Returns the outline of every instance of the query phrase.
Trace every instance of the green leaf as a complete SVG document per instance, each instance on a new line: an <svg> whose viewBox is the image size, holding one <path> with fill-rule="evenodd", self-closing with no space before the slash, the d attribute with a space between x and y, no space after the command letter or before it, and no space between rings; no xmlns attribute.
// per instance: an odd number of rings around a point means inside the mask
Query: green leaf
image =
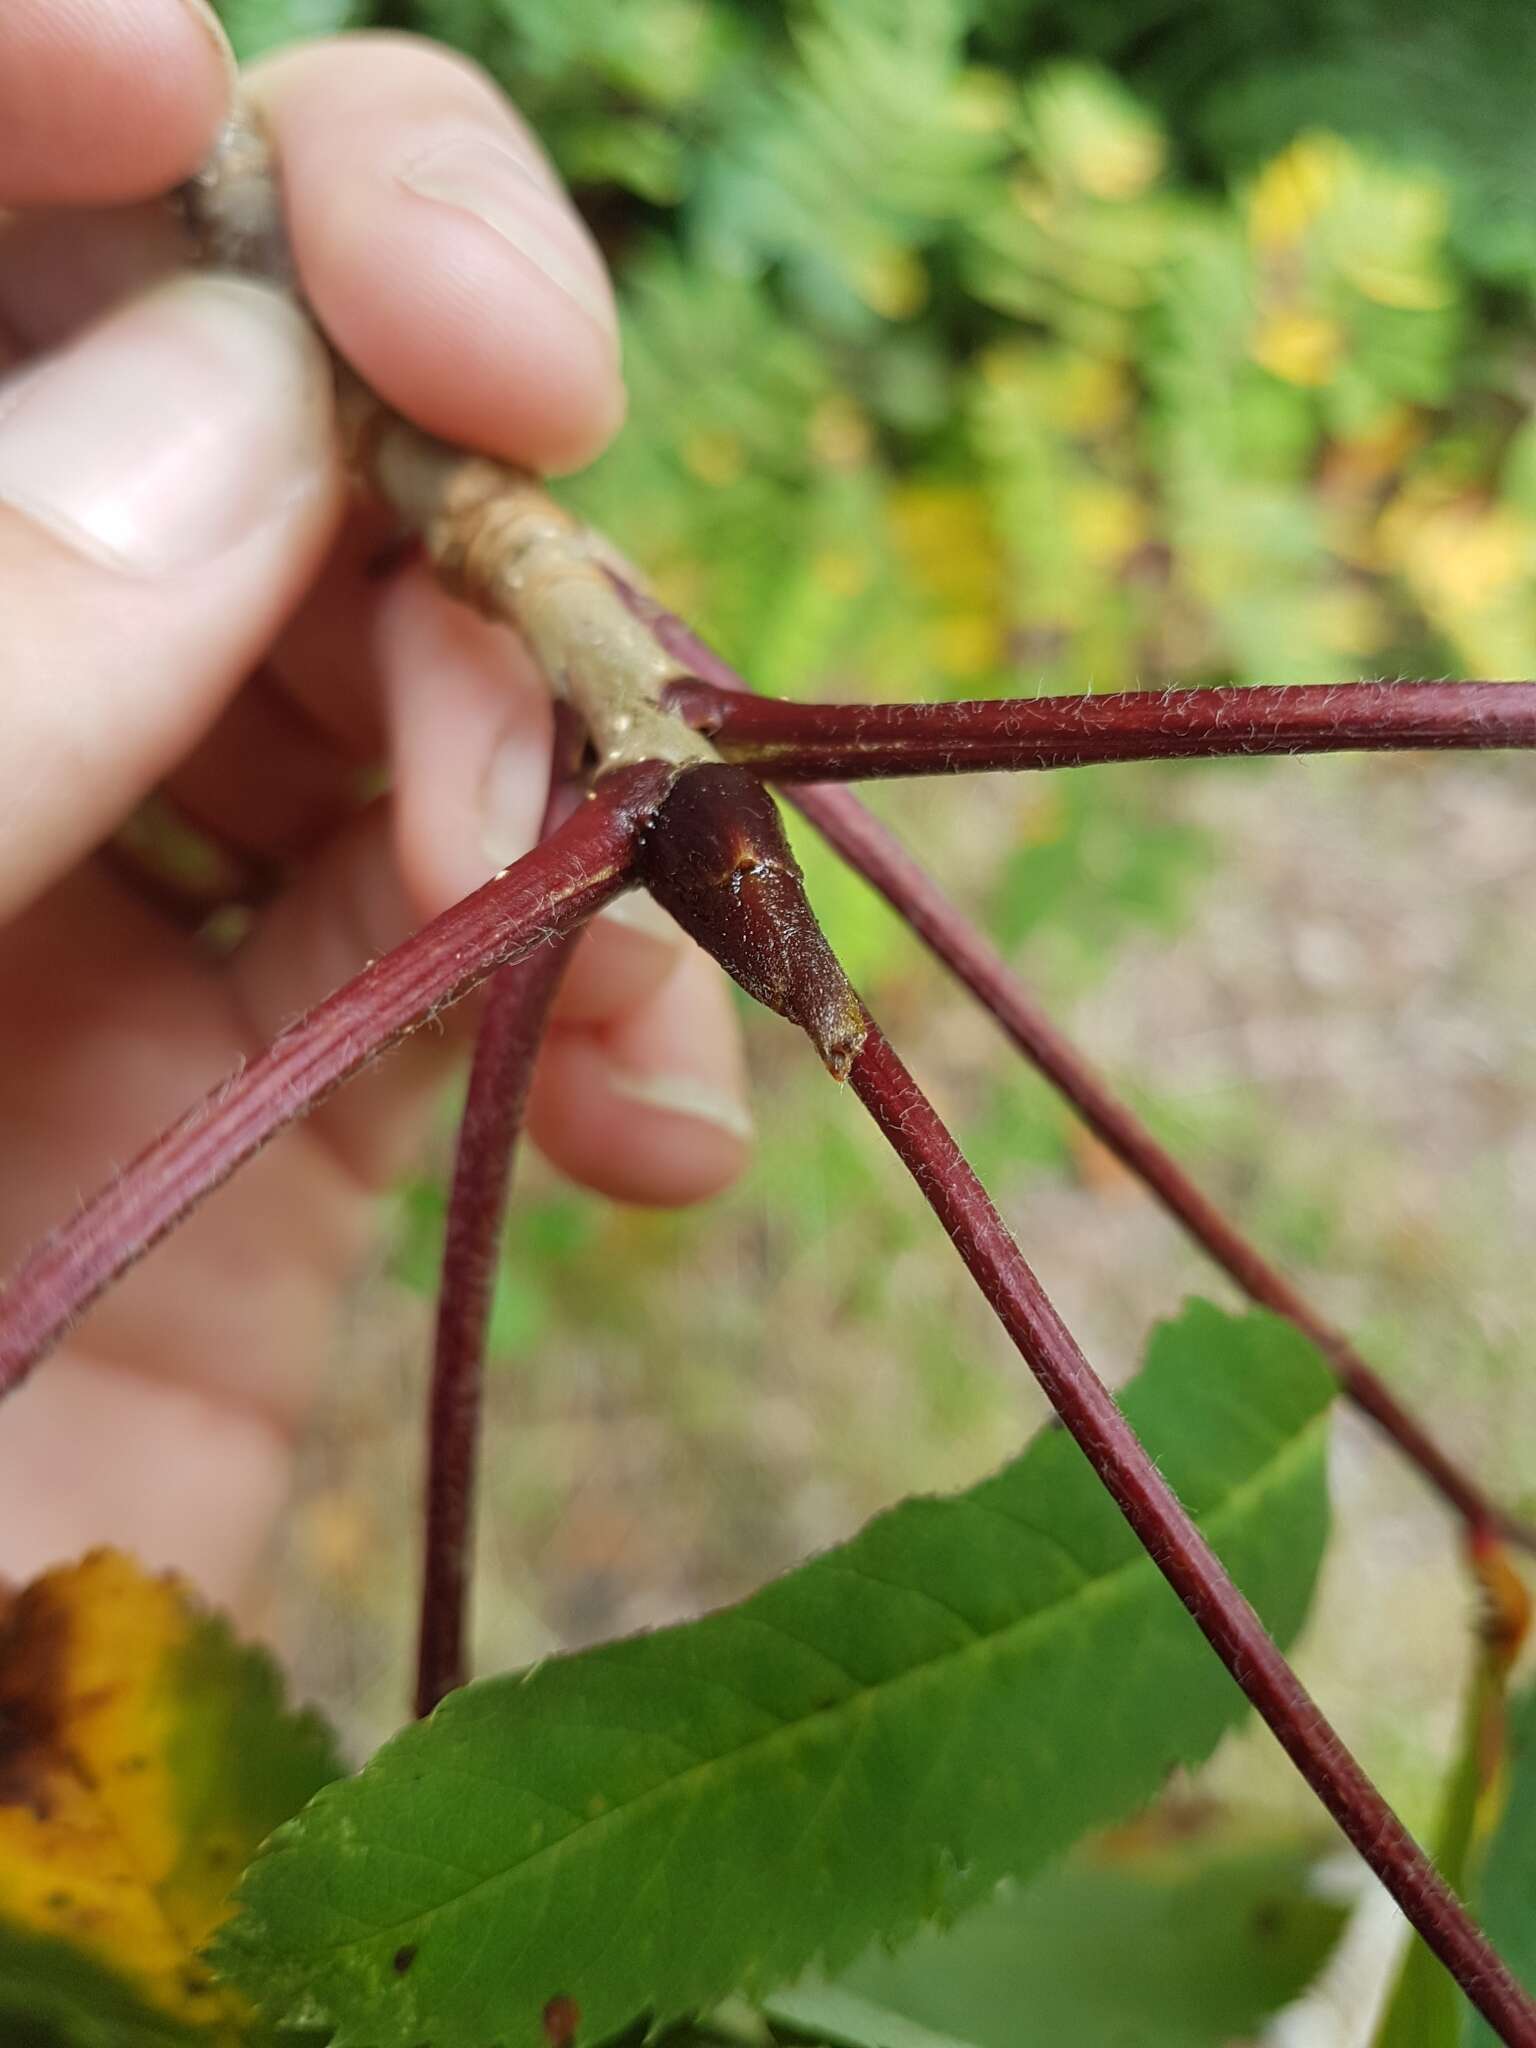
<svg viewBox="0 0 1536 2048"><path fill-rule="evenodd" d="M732 1610L469 1687L387 1745L357 1779L329 1789L275 1838L242 1881L239 1913L216 1943L216 1963L274 2017L335 2026L337 2047L537 2048L542 2007L556 1993L575 1998L593 2040L649 2010L660 2020L709 2007L731 1990L771 1988L818 1960L835 1972L870 1942L987 1896L1002 1875L1030 1873L1086 1830L1140 1807L1176 1765L1199 1762L1242 1711L1241 1698L1064 1433L1049 1429L1003 1472L958 1498L912 1500ZM1158 1333L1124 1404L1166 1473L1281 1639L1293 1634L1305 1611L1326 1534L1325 1417L1334 1385L1312 1351L1283 1324L1194 1304Z"/></svg>
<svg viewBox="0 0 1536 2048"><path fill-rule="evenodd" d="M1011 1886L952 1930L926 1932L898 1955L873 1951L834 1984L809 1980L767 2000L769 2018L852 2048L938 2048L1054 2048L1066 2041L1092 2042L1095 2048L1216 2048L1249 2035L1312 1981L1342 1927L1345 1911L1318 1898L1310 1882L1315 1853L1309 1844L1273 1841L1241 1847L1197 1845L1130 1854L1104 1847L1050 1871L1024 1890Z"/></svg>
<svg viewBox="0 0 1536 2048"><path fill-rule="evenodd" d="M1452 1766L1432 1844L1435 1865L1448 1884L1463 1897L1485 1771L1484 1757L1490 1707L1497 1700L1503 1677L1481 1645L1464 1701ZM1375 2048L1458 2048L1468 2009L1458 1985L1422 1940L1409 1936L1394 1991L1375 2040Z"/></svg>
<svg viewBox="0 0 1536 2048"><path fill-rule="evenodd" d="M297 40L329 35L365 22L372 10L364 0L215 0L215 6L240 61L248 62L267 51Z"/></svg>
<svg viewBox="0 0 1536 2048"><path fill-rule="evenodd" d="M252 2015L244 2000L214 1984L196 1952L229 1910L230 1885L259 1843L342 1767L319 1720L285 1710L278 1672L264 1652L237 1643L221 1618L203 1612L175 1579L151 1576L117 1553L102 1551L42 1577L11 1601L0 1624L0 2035L9 2043L25 2014L31 2039L76 2048L159 2048L161 2044L246 2042Z"/></svg>
<svg viewBox="0 0 1536 2048"><path fill-rule="evenodd" d="M1536 1989L1536 1684L1510 1702L1508 1728L1508 1783L1504 1804L1484 1859L1476 1899L1479 1917L1491 1940L1513 1972L1527 1988ZM1464 2019L1466 2048L1495 2048L1496 2038L1485 2022L1468 2011Z"/></svg>
<svg viewBox="0 0 1536 2048"><path fill-rule="evenodd" d="M113 1972L66 1942L27 1936L8 1926L0 1926L0 2034L11 2048L196 2048L209 2042L209 2033L157 2011Z"/></svg>

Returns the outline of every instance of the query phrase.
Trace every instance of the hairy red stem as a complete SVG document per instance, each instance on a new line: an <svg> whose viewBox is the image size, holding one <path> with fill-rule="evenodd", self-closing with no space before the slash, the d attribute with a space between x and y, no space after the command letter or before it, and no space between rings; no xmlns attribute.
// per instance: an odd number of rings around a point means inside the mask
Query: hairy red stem
<svg viewBox="0 0 1536 2048"><path fill-rule="evenodd" d="M487 986L460 1123L448 1205L427 1407L427 1447L422 1579L414 1711L420 1719L468 1679L467 1626L486 1342L512 1171L538 1054L552 1002L575 941L572 933L495 972ZM547 840L580 801L574 784L582 737L566 718L556 740L556 761L539 840Z"/></svg>
<svg viewBox="0 0 1536 2048"><path fill-rule="evenodd" d="M712 739L721 756L777 780L848 780L957 772L1040 769L1156 759L1448 748L1536 747L1536 682L1365 682L1312 686L1225 686L1070 697L885 704L799 704L732 691L709 679L673 682L666 695L671 708Z"/></svg>
<svg viewBox="0 0 1536 2048"><path fill-rule="evenodd" d="M612 775L557 834L376 963L278 1036L260 1057L231 1077L155 1141L72 1220L39 1244L0 1294L0 1396L14 1388L72 1320L110 1283L267 1141L354 1072L496 969L572 929L625 886L632 872L639 825L665 794L673 771L648 764Z"/></svg>
<svg viewBox="0 0 1536 2048"><path fill-rule="evenodd" d="M1222 1213L1038 1007L1018 977L900 842L848 789L832 785L792 785L784 793L852 867L880 891L909 926L991 1014L1025 1056L1077 1110L1089 1128L1141 1181L1250 1299L1288 1320L1316 1345L1333 1367L1344 1389L1473 1528L1496 1529L1525 1549L1536 1552L1536 1529L1496 1506L1402 1405L1349 1341Z"/></svg>
<svg viewBox="0 0 1536 2048"><path fill-rule="evenodd" d="M491 980L477 1038L460 1128L449 1204L428 1407L428 1439L423 1571L414 1711L421 1718L468 1679L467 1614L485 1345L513 1161L544 1026L573 940L567 937L499 971Z"/></svg>
<svg viewBox="0 0 1536 2048"><path fill-rule="evenodd" d="M873 1023L850 1067L850 1082L929 1202L988 1302L1142 1544L1307 1782L1427 1944L1509 2048L1536 2045L1536 2003L1523 1991L1312 1700L1200 1532L1195 1528L1059 1317L945 1125Z"/></svg>

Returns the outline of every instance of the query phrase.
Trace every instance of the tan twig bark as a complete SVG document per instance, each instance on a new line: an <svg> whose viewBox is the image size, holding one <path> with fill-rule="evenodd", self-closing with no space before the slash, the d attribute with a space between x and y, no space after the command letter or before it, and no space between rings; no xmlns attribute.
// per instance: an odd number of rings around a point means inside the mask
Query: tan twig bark
<svg viewBox="0 0 1536 2048"><path fill-rule="evenodd" d="M338 418L349 462L358 479L419 536L445 584L483 611L516 627L526 639L556 696L570 703L585 726L601 772L649 759L682 765L719 759L710 741L661 704L662 691L687 673L618 595L603 565L613 560L612 547L562 508L533 474L442 442L406 421L366 386L350 367L336 357ZM283 218L275 157L259 119L248 106L238 106L206 165L177 195L202 262L279 285L303 303Z"/></svg>

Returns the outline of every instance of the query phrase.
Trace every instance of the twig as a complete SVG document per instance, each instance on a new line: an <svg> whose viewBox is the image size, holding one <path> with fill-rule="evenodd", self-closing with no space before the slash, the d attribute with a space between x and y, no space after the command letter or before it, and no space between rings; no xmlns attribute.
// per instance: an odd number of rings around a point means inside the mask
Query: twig
<svg viewBox="0 0 1536 2048"><path fill-rule="evenodd" d="M872 1022L849 1080L931 1205L984 1296L1144 1547L1301 1774L1412 1924L1503 2041L1514 2048L1536 2045L1536 2008L1325 1718L1171 1491L1065 1327L944 1124Z"/></svg>
<svg viewBox="0 0 1536 2048"><path fill-rule="evenodd" d="M661 704L662 690L682 672L620 597L607 572L613 550L554 500L534 475L436 440L402 418L337 361L338 423L357 478L415 532L445 585L487 613L520 629L553 691L577 711L603 771L657 759L675 764L716 759L709 742ZM251 107L238 105L209 161L178 197L203 263L263 279L298 297L298 285L282 216L275 162L263 128Z"/></svg>
<svg viewBox="0 0 1536 2048"><path fill-rule="evenodd" d="M427 1410L427 1447L422 1579L414 1708L420 1718L469 1678L466 1642L485 1349L511 1175L539 1050L552 1002L575 940L569 935L496 972L488 982L459 1129L447 1217ZM576 799L564 762L556 770L540 836L547 839Z"/></svg>
<svg viewBox="0 0 1536 2048"><path fill-rule="evenodd" d="M719 754L776 780L849 780L990 770L1030 770L1149 760L1426 749L1536 748L1536 682L1357 682L1312 686L1221 686L1069 697L882 704L799 704L722 689L708 680L674 682L664 701L712 740Z"/></svg>
<svg viewBox="0 0 1536 2048"><path fill-rule="evenodd" d="M233 1075L155 1141L75 1217L38 1246L0 1293L0 1396L11 1391L68 1325L97 1295L269 1139L371 1060L497 969L573 929L631 881L639 826L664 795L674 771L654 764L611 774L557 834L369 968L273 1040L259 1058Z"/></svg>
<svg viewBox="0 0 1536 2048"><path fill-rule="evenodd" d="M469 1678L466 1633L485 1345L513 1158L549 1009L572 944L567 938L499 971L491 980L476 1042L457 1148L447 1222L428 1407L426 1508L415 1700L416 1716L424 1716Z"/></svg>

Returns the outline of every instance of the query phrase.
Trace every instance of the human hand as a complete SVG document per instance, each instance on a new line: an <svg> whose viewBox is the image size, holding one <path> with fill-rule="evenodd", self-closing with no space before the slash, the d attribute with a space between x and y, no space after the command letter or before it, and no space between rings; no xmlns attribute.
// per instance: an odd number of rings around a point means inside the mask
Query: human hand
<svg viewBox="0 0 1536 2048"><path fill-rule="evenodd" d="M6 0L0 11L0 204L19 210L0 221L0 606L5 652L0 747L0 1268L278 1028L533 843L547 785L551 716L545 689L516 640L446 600L420 569L370 576L389 526L344 499L323 353L290 305L253 283L175 275L182 251L164 193L202 160L233 85L220 30L198 0ZM466 1004L282 1137L99 1305L0 1416L0 1572L19 1576L101 1540L186 1569L223 1599L247 1584L286 1491L291 1446L327 1349L337 1302L472 1021ZM245 82L274 128L303 288L335 342L385 398L433 432L532 467L570 467L593 456L617 428L623 404L612 302L601 262L533 139L487 81L459 59L409 38L369 36L300 48L257 67ZM543 1151L579 1181L624 1199L682 1203L715 1192L740 1168L747 1130L740 1056L721 977L659 914L619 907L581 940L536 1082L529 1124ZM283 877L237 950L217 960L127 878L103 846L152 790L225 847L234 868ZM392 794L366 803L383 766Z"/></svg>

